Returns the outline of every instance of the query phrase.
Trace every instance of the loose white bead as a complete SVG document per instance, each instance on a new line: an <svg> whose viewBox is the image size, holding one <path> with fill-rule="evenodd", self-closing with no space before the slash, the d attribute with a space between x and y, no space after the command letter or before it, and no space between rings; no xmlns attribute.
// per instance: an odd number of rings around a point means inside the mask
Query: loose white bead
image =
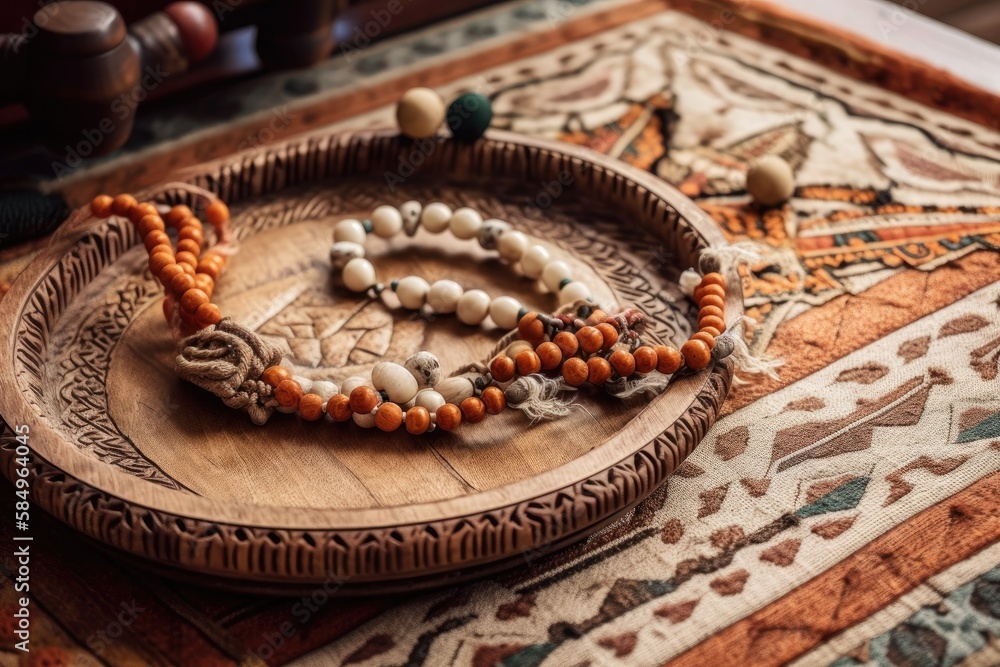
<svg viewBox="0 0 1000 667"><path fill-rule="evenodd" d="M454 212L449 222L449 229L455 237L465 240L475 238L483 224L483 220L480 214L474 209L467 207L463 207Z"/></svg>
<svg viewBox="0 0 1000 667"><path fill-rule="evenodd" d="M339 241L331 245L329 254L332 268L335 272L341 272L349 261L355 258L363 258L365 253L364 246L355 242L347 241Z"/></svg>
<svg viewBox="0 0 1000 667"><path fill-rule="evenodd" d="M565 279L570 277L570 271L569 267L564 261L550 261L542 271L542 281L549 290L554 293L558 293L561 287L560 283Z"/></svg>
<svg viewBox="0 0 1000 667"><path fill-rule="evenodd" d="M433 389L426 389L417 393L414 401L414 405L424 407L429 413L433 414L442 406L446 403L445 399L440 393Z"/></svg>
<svg viewBox="0 0 1000 667"><path fill-rule="evenodd" d="M421 224L428 232L436 234L444 231L448 229L450 220L452 216L452 209L444 203L438 202L433 202L423 209L420 220Z"/></svg>
<svg viewBox="0 0 1000 667"><path fill-rule="evenodd" d="M348 377L342 382L340 393L350 396L351 392L358 387L363 386L370 386L370 382L366 377L359 375Z"/></svg>
<svg viewBox="0 0 1000 667"><path fill-rule="evenodd" d="M339 389L335 383L328 381L314 381L312 387L311 392L319 396L323 402L323 411L326 412L326 405L330 398L340 392Z"/></svg>
<svg viewBox="0 0 1000 667"><path fill-rule="evenodd" d="M375 427L375 418L374 414L353 413L352 418L357 425L363 428L369 429Z"/></svg>
<svg viewBox="0 0 1000 667"><path fill-rule="evenodd" d="M356 243L362 245L365 243L367 234L362 223L355 219L344 219L335 224L333 237L335 242L339 242L343 241Z"/></svg>
<svg viewBox="0 0 1000 667"><path fill-rule="evenodd" d="M364 292L376 283L376 274L374 266L367 260L363 258L354 258L347 263L343 270L343 280L346 287L353 292Z"/></svg>
<svg viewBox="0 0 1000 667"><path fill-rule="evenodd" d="M583 283L578 281L574 281L569 283L559 291L559 297L560 304L568 304L580 299L589 300L592 298L589 288Z"/></svg>
<svg viewBox="0 0 1000 667"><path fill-rule="evenodd" d="M496 249L500 237L511 229L510 223L496 218L485 220L479 230L478 235L478 240L481 247L488 250L492 250Z"/></svg>
<svg viewBox="0 0 1000 667"><path fill-rule="evenodd" d="M390 362L384 362L377 365L372 372L372 384L376 390L384 390L392 402L399 404L405 403L414 397L418 390L417 380L407 369L398 364Z"/></svg>
<svg viewBox="0 0 1000 667"><path fill-rule="evenodd" d="M422 351L410 356L404 363L404 367L413 375L421 389L434 386L442 380L442 373L439 359L433 353Z"/></svg>
<svg viewBox="0 0 1000 667"><path fill-rule="evenodd" d="M446 379L434 387L434 391L438 393L446 402L458 405L465 399L474 395L474 384L469 378L460 376Z"/></svg>
<svg viewBox="0 0 1000 667"><path fill-rule="evenodd" d="M530 241L527 235L522 232L516 230L508 231L501 235L498 241L498 248L500 256L509 262L516 262L520 260L530 245Z"/></svg>
<svg viewBox="0 0 1000 667"><path fill-rule="evenodd" d="M516 299L509 296L501 296L492 300L489 311L490 316L497 325L504 329L512 329L516 327L519 321L518 314L523 305Z"/></svg>
<svg viewBox="0 0 1000 667"><path fill-rule="evenodd" d="M434 311L441 314L447 314L455 312L455 311L464 291L460 284L450 280L438 280L430 286L427 298L427 302Z"/></svg>
<svg viewBox="0 0 1000 667"><path fill-rule="evenodd" d="M688 297L692 297L694 292L700 284L702 277L700 273L693 268L688 268L679 276L679 286L682 292Z"/></svg>
<svg viewBox="0 0 1000 667"><path fill-rule="evenodd" d="M390 238L397 234L402 230L403 224L403 218L399 210L394 207L386 205L378 206L372 213L371 218L374 233L378 236L384 238Z"/></svg>
<svg viewBox="0 0 1000 667"><path fill-rule="evenodd" d="M445 103L436 91L423 87L417 87L408 90L401 96L397 105L396 114L397 122L402 133L412 138L417 139L432 137L445 119L446 111Z"/></svg>
<svg viewBox="0 0 1000 667"><path fill-rule="evenodd" d="M551 255L546 248L540 245L533 245L523 255L521 259L521 264L522 270L525 276L532 279L537 279L541 276L542 272L551 259Z"/></svg>
<svg viewBox="0 0 1000 667"><path fill-rule="evenodd" d="M403 229L408 236L414 236L420 223L422 209L422 205L417 200L410 200L401 205L399 209L403 220Z"/></svg>
<svg viewBox="0 0 1000 667"><path fill-rule="evenodd" d="M399 280L395 291L401 303L406 309L416 310L421 308L425 303L430 286L424 279L417 276L407 276Z"/></svg>
<svg viewBox="0 0 1000 667"><path fill-rule="evenodd" d="M471 290L462 295L457 305L456 315L459 321L468 325L478 325L484 320L488 313L491 301L489 295L485 292L481 290Z"/></svg>

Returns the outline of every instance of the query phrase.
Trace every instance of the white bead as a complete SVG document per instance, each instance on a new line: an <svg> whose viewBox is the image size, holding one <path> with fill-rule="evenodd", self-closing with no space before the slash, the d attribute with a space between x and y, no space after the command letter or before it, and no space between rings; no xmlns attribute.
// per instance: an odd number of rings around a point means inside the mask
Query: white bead
<svg viewBox="0 0 1000 667"><path fill-rule="evenodd" d="M375 418L374 414L353 413L352 418L357 425L363 428L369 429L375 427Z"/></svg>
<svg viewBox="0 0 1000 667"><path fill-rule="evenodd" d="M352 391L358 387L363 386L370 386L369 380L365 376L355 375L357 376L352 376L344 380L341 386L340 392L349 397Z"/></svg>
<svg viewBox="0 0 1000 667"><path fill-rule="evenodd" d="M521 264L522 270L525 276L532 279L538 279L541 275L544 268L551 259L550 254L546 248L540 245L533 245L523 255L521 259Z"/></svg>
<svg viewBox="0 0 1000 667"><path fill-rule="evenodd" d="M335 272L341 272L350 260L356 258L363 258L365 253L365 248L360 244L349 241L338 241L331 245L329 254L332 268Z"/></svg>
<svg viewBox="0 0 1000 667"><path fill-rule="evenodd" d="M456 315L459 321L468 325L478 325L484 320L488 313L491 301L489 295L485 292L481 290L471 290L462 295L457 305Z"/></svg>
<svg viewBox="0 0 1000 667"><path fill-rule="evenodd" d="M549 290L554 293L558 293L561 287L560 283L565 279L570 277L570 272L569 267L564 261L550 261L542 271L542 281Z"/></svg>
<svg viewBox="0 0 1000 667"><path fill-rule="evenodd" d="M480 228L477 236L480 246L488 250L492 250L496 249L500 237L511 229L510 223L496 218L485 220Z"/></svg>
<svg viewBox="0 0 1000 667"><path fill-rule="evenodd" d="M356 243L362 245L365 243L367 234L362 223L355 219L345 219L338 222L334 227L334 241L339 242L343 241Z"/></svg>
<svg viewBox="0 0 1000 667"><path fill-rule="evenodd" d="M452 211L450 207L440 202L433 202L423 209L420 220L421 224L428 232L436 234L444 231L448 229L450 220L452 216Z"/></svg>
<svg viewBox="0 0 1000 667"><path fill-rule="evenodd" d="M421 389L434 386L442 380L442 373L439 359L433 353L422 351L410 356L404 363L404 367L413 375Z"/></svg>
<svg viewBox="0 0 1000 667"><path fill-rule="evenodd" d="M313 382L311 379L301 376L294 375L290 378L299 384L304 395L312 391Z"/></svg>
<svg viewBox="0 0 1000 667"><path fill-rule="evenodd" d="M372 373L372 384L375 389L385 391L391 401L398 404L405 403L414 397L418 390L417 380L407 369L398 364L390 362L385 362L377 364Z"/></svg>
<svg viewBox="0 0 1000 667"><path fill-rule="evenodd" d="M569 283L559 291L559 297L560 304L568 304L581 299L586 300L590 300L592 296L589 289L584 283L578 281L574 281Z"/></svg>
<svg viewBox="0 0 1000 667"><path fill-rule="evenodd" d="M403 220L403 229L408 236L414 236L419 225L422 209L422 205L417 200L410 200L401 205L399 209Z"/></svg>
<svg viewBox="0 0 1000 667"><path fill-rule="evenodd" d="M403 218L399 210L394 207L386 205L383 205L376 208L371 215L371 219L374 233L378 236L384 238L390 238L399 233L403 227Z"/></svg>
<svg viewBox="0 0 1000 667"><path fill-rule="evenodd" d="M679 278L679 285L682 292L686 297L692 297L694 292L700 284L702 277L698 271L693 268L688 268L682 272Z"/></svg>
<svg viewBox="0 0 1000 667"><path fill-rule="evenodd" d="M420 309L425 303L430 286L424 279L417 276L407 276L399 280L396 289L396 294L404 308L415 310Z"/></svg>
<svg viewBox="0 0 1000 667"><path fill-rule="evenodd" d="M517 299L509 296L501 296L492 300L489 311L490 316L497 325L504 329L514 329L517 325L519 320L518 315L522 305Z"/></svg>
<svg viewBox="0 0 1000 667"><path fill-rule="evenodd" d="M376 274L374 266L367 260L363 258L354 258L347 263L343 270L343 281L346 287L354 292L364 292L376 283Z"/></svg>
<svg viewBox="0 0 1000 667"><path fill-rule="evenodd" d="M340 392L339 389L335 383L328 381L314 381L312 387L311 392L319 396L323 402L323 411L326 412L326 405L330 398Z"/></svg>
<svg viewBox="0 0 1000 667"><path fill-rule="evenodd" d="M516 262L520 260L530 245L529 237L522 232L515 230L510 230L501 235L498 241L498 248L500 256L509 262Z"/></svg>
<svg viewBox="0 0 1000 667"><path fill-rule="evenodd" d="M417 87L408 90L401 96L397 104L396 119L402 133L412 138L417 139L432 137L445 119L446 111L445 103L437 92L428 88Z"/></svg>
<svg viewBox="0 0 1000 667"><path fill-rule="evenodd" d="M438 392L433 389L426 389L417 393L414 401L414 405L424 407L429 413L433 414L442 406L446 403L444 397Z"/></svg>
<svg viewBox="0 0 1000 667"><path fill-rule="evenodd" d="M433 388L446 402L458 405L465 399L474 395L474 385L472 381L466 377L459 376L446 379Z"/></svg>
<svg viewBox="0 0 1000 667"><path fill-rule="evenodd" d="M450 280L438 280L430 286L427 298L427 302L435 313L446 314L455 312L455 311L464 291L460 284Z"/></svg>
<svg viewBox="0 0 1000 667"><path fill-rule="evenodd" d="M449 229L455 237L465 240L475 238L483 224L483 220L480 214L472 208L464 207L454 212L449 222Z"/></svg>

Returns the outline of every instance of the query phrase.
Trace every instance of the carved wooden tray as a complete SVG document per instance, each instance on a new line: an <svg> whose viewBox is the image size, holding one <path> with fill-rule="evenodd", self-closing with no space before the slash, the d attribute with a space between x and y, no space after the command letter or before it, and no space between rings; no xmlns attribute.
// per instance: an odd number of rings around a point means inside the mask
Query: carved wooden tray
<svg viewBox="0 0 1000 667"><path fill-rule="evenodd" d="M675 377L667 391L648 403L628 406L602 396L586 397L569 418L533 426L516 410L489 419L488 426L415 438L277 414L263 428L173 374L173 347L161 316L161 294L131 225L113 219L63 228L49 249L26 270L0 304L0 413L5 423L2 447L4 473L14 476L14 426L30 426L32 498L37 505L120 555L162 573L226 587L292 593L326 583L347 594L402 590L451 582L526 562L590 534L639 503L684 460L711 426L731 384L732 368L728 359L701 373ZM448 372L471 359L485 358L502 332L393 312L334 286L326 258L334 220L365 216L375 205L416 199L477 206L486 216L503 218L569 255L576 275L589 281L600 304L636 304L650 316L656 336L679 344L688 336L695 310L675 285L680 270L696 264L699 250L724 240L710 220L679 192L650 175L583 149L497 132L469 147L444 140L421 149L389 132L313 136L199 167L183 178L217 192L230 204L241 247L215 292L220 307L285 349L303 375L341 380L385 358L401 360L420 348L436 352ZM557 305L475 244L420 232L414 239L370 240L381 276L455 277L466 286L506 292L542 309ZM153 189L146 196L170 203L187 200L183 192ZM739 291L729 290L727 317L743 313Z"/></svg>

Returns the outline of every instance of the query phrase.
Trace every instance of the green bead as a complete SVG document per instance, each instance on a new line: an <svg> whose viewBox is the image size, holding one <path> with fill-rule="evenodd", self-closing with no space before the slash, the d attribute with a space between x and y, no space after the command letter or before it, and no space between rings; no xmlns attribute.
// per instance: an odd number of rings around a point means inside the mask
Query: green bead
<svg viewBox="0 0 1000 667"><path fill-rule="evenodd" d="M449 107L446 118L446 122L454 137L459 141L472 142L482 137L489 126L493 115L492 107L488 98L478 93L465 93L457 98Z"/></svg>

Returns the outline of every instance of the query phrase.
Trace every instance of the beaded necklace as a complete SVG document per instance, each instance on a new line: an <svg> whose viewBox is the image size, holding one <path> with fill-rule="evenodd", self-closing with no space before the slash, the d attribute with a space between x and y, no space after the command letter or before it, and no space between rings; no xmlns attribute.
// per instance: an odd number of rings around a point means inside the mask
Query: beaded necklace
<svg viewBox="0 0 1000 667"><path fill-rule="evenodd" d="M489 362L475 362L443 379L439 361L431 352L419 351L401 364L383 360L372 369L370 380L356 375L341 384L295 376L281 364L281 353L248 328L223 315L210 298L235 246L229 224L229 209L217 196L188 184L176 184L204 201L203 216L216 232L216 245L204 250L203 224L186 205L167 206L138 201L129 194L95 196L89 208L94 217L127 216L142 238L149 257L149 269L165 288L163 312L180 347L175 369L180 377L216 394L228 406L247 411L254 423L264 424L274 410L296 414L309 422L328 415L332 420L390 432L403 428L413 436L437 430L453 431L462 423L476 424L513 406L534 420L568 415L571 393L587 384L623 399L641 392L662 392L670 376L683 369L699 371L733 351L733 337L726 335L725 309L726 281L716 270L699 277L690 295L699 306L699 329L679 348L645 342L646 315L633 308L611 315L593 304L588 286L571 278L569 266L528 236L500 219L485 220L471 207L452 210L442 203L405 202L401 207L379 206L367 220L343 219L334 225L331 264L348 290L378 298L386 289L364 251L368 233L388 239L402 232L412 237L420 226L432 233L450 232L461 240L477 239L480 246L519 266L526 277L539 280L559 298L560 308L552 314L529 310L511 296L491 297L483 290L465 290L452 280L429 283L419 276L406 276L389 282L403 308L455 315L464 325L479 326L488 316L501 328L513 330ZM166 227L176 228L177 244L172 246ZM688 269L681 283L693 281Z"/></svg>

